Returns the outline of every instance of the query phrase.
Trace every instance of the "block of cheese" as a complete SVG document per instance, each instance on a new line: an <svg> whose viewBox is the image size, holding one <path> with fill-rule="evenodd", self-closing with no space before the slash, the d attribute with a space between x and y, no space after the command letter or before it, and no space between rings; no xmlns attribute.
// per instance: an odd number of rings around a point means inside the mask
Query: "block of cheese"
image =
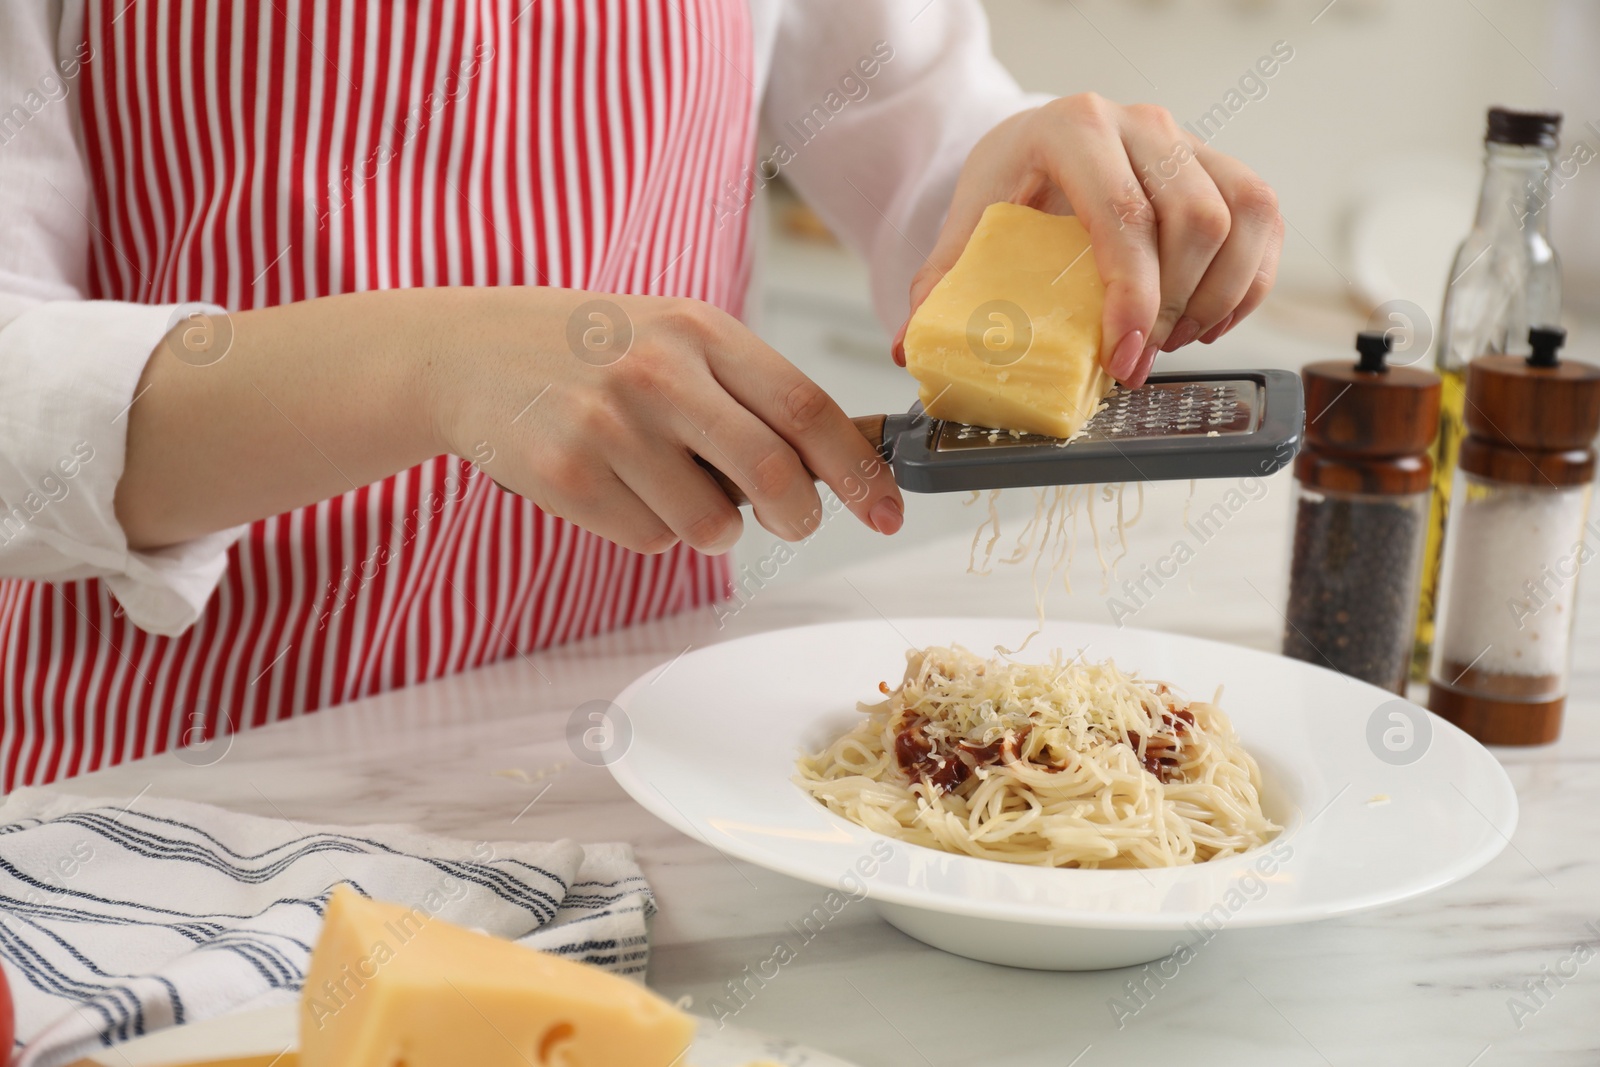
<svg viewBox="0 0 1600 1067"><path fill-rule="evenodd" d="M640 985L599 969L451 925L417 908L371 901L341 885L330 899L323 932L313 951L300 1006L300 1067L529 1067L617 1067L622 1064L681 1065L695 1034L695 1021Z"/></svg>
<svg viewBox="0 0 1600 1067"><path fill-rule="evenodd" d="M292 1050L258 1056L238 1057L219 1060L192 1061L186 1060L176 1064L169 1059L160 1060L159 1067L298 1067L298 1057ZM143 1067L147 1061L134 1049L134 1059L123 1059L122 1046L113 1046L118 1051L105 1053L103 1059L88 1059L76 1061L67 1067Z"/></svg>
<svg viewBox="0 0 1600 1067"><path fill-rule="evenodd" d="M924 408L935 417L986 427L1070 438L1090 419L1115 383L1099 366L1104 289L1084 227L1075 217L1053 215L1012 203L995 203L984 212L963 253L912 316L903 342L907 368L918 381Z"/></svg>

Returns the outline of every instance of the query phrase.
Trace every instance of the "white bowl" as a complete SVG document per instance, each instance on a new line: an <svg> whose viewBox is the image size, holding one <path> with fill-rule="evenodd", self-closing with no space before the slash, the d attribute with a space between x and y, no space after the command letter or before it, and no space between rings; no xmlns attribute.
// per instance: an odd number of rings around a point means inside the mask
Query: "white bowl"
<svg viewBox="0 0 1600 1067"><path fill-rule="evenodd" d="M1462 731L1390 692L1284 657L1186 636L1072 623L1050 623L1019 658L1043 659L1050 649L1080 650L1205 700L1222 684L1221 704L1262 769L1264 809L1284 830L1273 842L1240 856L1175 869L1106 871L1028 867L937 851L884 837L829 812L792 782L798 753L821 748L860 719L855 702L876 697L878 682L899 683L908 647L957 643L979 652L1013 646L1034 627L1030 620L949 618L843 622L765 633L695 651L634 681L615 701L632 740L610 767L621 786L660 819L734 857L837 891L839 900L870 898L888 922L929 945L975 959L1021 967L1073 970L1127 966L1197 949L1225 929L1295 924L1390 905L1455 882L1483 866L1505 846L1515 827L1518 804L1508 777L1490 753Z"/></svg>

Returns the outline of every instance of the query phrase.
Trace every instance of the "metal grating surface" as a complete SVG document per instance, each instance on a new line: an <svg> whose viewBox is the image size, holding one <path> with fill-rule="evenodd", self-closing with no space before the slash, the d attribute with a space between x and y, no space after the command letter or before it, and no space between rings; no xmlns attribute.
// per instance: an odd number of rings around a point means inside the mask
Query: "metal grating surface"
<svg viewBox="0 0 1600 1067"><path fill-rule="evenodd" d="M1114 441L1119 442L1178 437L1240 436L1256 432L1261 420L1261 390L1257 382L1247 379L1153 383L1132 391L1118 388L1073 444ZM997 431L941 421L935 424L933 450L939 452L990 449L1032 448L1064 445L1060 439L1011 431Z"/></svg>

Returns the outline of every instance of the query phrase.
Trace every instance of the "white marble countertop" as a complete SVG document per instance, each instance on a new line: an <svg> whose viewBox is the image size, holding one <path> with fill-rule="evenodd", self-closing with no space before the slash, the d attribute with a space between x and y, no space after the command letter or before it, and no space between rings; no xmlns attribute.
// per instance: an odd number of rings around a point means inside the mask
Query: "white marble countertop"
<svg viewBox="0 0 1600 1067"><path fill-rule="evenodd" d="M737 1014L739 1025L789 1037L869 1067L1140 1064L1405 1065L1600 1064L1600 859L1594 826L1600 791L1600 575L1585 575L1575 676L1564 738L1552 747L1501 751L1523 806L1514 841L1489 867L1453 887L1399 907L1297 928L1225 931L1119 1027L1110 1005L1137 971L1061 974L1009 970L939 953L895 931L864 906L845 910ZM752 593L723 629L709 611L609 636L238 736L208 767L169 754L59 784L64 792L132 798L141 793L195 799L265 816L336 823L404 822L473 839L629 840L659 895L650 983L669 997L691 994L701 1012L819 901L822 890L730 859L665 827L624 795L605 771L572 759L564 739L568 716L581 702L614 696L631 678L685 650L746 632L844 618L928 614L1031 615L1031 584L1021 567L982 577L965 574L970 536L980 516L970 512L966 532L924 541L897 555L784 583L746 582ZM1276 648L1292 483L1282 474L1268 481L1130 623ZM1148 514L1132 531L1123 577L1170 551L1181 527L1186 485L1151 489ZM1080 553L1075 593L1051 592L1052 616L1110 621L1093 550ZM1201 483L1194 509L1221 499L1228 483ZM817 537L847 536L830 523Z"/></svg>

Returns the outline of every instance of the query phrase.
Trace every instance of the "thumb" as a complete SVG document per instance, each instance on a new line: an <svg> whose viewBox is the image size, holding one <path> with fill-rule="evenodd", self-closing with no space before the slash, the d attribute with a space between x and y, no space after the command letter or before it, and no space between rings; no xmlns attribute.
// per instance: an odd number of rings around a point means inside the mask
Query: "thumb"
<svg viewBox="0 0 1600 1067"><path fill-rule="evenodd" d="M914 313L934 287L954 265L966 247L988 203L986 198L968 194L958 189L933 250L912 278L910 294L910 313Z"/></svg>
<svg viewBox="0 0 1600 1067"><path fill-rule="evenodd" d="M964 250L987 204L983 198L965 194L959 187L933 250L913 276L910 285L908 317L897 333L892 346L894 361L901 366L905 366L904 341L910 317L914 315L934 287L953 266Z"/></svg>

